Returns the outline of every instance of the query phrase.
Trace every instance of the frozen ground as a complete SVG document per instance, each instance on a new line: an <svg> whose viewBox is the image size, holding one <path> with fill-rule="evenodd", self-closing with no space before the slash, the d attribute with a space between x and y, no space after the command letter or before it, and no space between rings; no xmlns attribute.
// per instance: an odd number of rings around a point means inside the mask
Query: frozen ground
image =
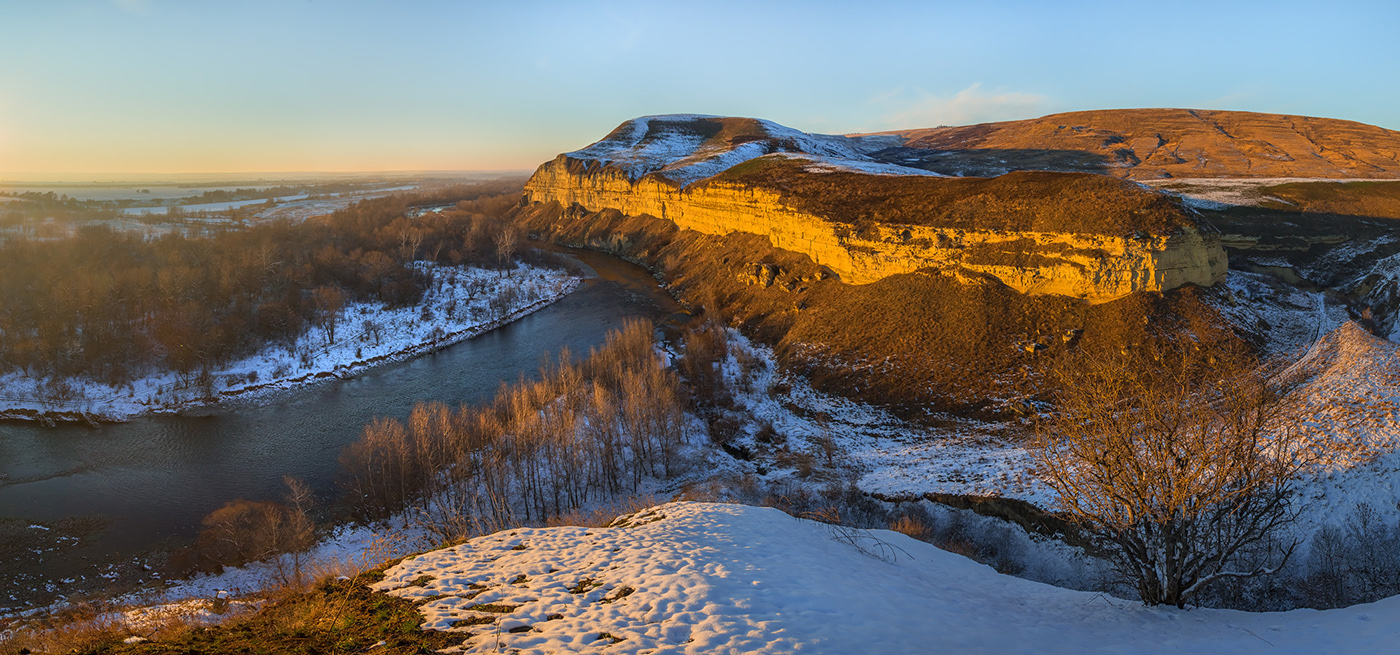
<svg viewBox="0 0 1400 655"><path fill-rule="evenodd" d="M216 212L225 211L242 207L267 203L268 199L250 199L244 200L182 205L180 209L187 212ZM156 207L134 207L121 209L120 214L129 216L152 215L164 215L169 214L171 208L167 206L160 206ZM280 203L305 199L308 195L303 193L294 195L276 197L271 200Z"/></svg>
<svg viewBox="0 0 1400 655"><path fill-rule="evenodd" d="M62 401L47 400L43 391L49 381L13 372L0 376L0 416L32 417L32 413L79 413L105 420L125 420L141 415L173 412L234 399L251 398L325 380L350 376L373 366L421 354L476 335L549 304L575 289L581 280L563 272L520 265L508 272L471 268L435 267L423 264L434 280L420 305L391 309L373 302L349 304L340 314L332 343L321 326L312 327L292 345L268 347L254 355L214 369L209 388L172 372L153 374L118 388L90 380L74 382L75 398Z"/></svg>
<svg viewBox="0 0 1400 655"><path fill-rule="evenodd" d="M672 503L617 520L613 527L520 529L477 538L462 545L413 557L390 569L378 589L419 603L428 628L462 633L463 643L455 652L559 653L605 649L611 653L1124 653L1390 653L1400 636L1400 597L1339 610L1269 613L1151 608L1098 594L1071 591L1003 575L962 557L891 531L850 531L792 517L773 509L721 504Z"/></svg>
<svg viewBox="0 0 1400 655"><path fill-rule="evenodd" d="M1170 178L1136 181L1140 184L1180 195L1191 204L1205 209L1222 209L1229 206L1258 206L1266 201L1290 204L1280 199L1263 195L1260 190L1265 187L1291 183L1310 182L1340 183L1366 181L1388 181L1363 178L1337 179L1293 178Z"/></svg>
<svg viewBox="0 0 1400 655"><path fill-rule="evenodd" d="M762 424L769 424L782 439L785 450L808 455L820 463L826 458L822 442L828 438L838 453L831 458L858 474L857 484L862 490L893 496L919 496L928 493L1015 497L1046 506L1054 501L1052 493L1031 470L1030 456L1015 435L998 425L967 421L952 422L939 428L912 425L882 409L815 391L803 378L780 374L772 350L730 331L731 356L724 366L730 388L736 392L736 403ZM765 456L771 449L760 444L757 433L761 426L751 424L735 444L755 451L769 468L767 478L778 479L796 474L798 464L790 458Z"/></svg>
<svg viewBox="0 0 1400 655"><path fill-rule="evenodd" d="M1222 293L1210 297L1209 302L1235 325L1257 335L1262 339L1266 355L1278 361L1292 361L1297 359L1319 339L1349 321L1349 316L1344 305L1329 301L1324 293L1306 291L1280 282L1271 276L1230 270Z"/></svg>
<svg viewBox="0 0 1400 655"><path fill-rule="evenodd" d="M417 189L418 185L407 185L390 188L367 191L336 193L280 203L273 207L259 211L253 216L260 221L284 219L294 221L304 220L311 217L331 214L362 200L380 197L399 192Z"/></svg>

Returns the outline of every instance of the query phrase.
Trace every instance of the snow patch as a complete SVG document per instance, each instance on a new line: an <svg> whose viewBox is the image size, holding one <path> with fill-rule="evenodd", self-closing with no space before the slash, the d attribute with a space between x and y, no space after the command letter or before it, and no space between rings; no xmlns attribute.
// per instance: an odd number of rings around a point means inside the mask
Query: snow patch
<svg viewBox="0 0 1400 655"><path fill-rule="evenodd" d="M876 144L843 136L811 134L761 119L727 119L752 121L764 136L737 144L714 142L694 127L697 122L720 120L725 117L690 114L677 114L641 117L626 122L607 137L583 149L565 154L570 158L597 162L622 171L634 181L647 174L657 173L684 186L720 173L743 162L777 152L804 153L859 172L879 170L878 174L928 174L924 171L875 162L863 153Z"/></svg>

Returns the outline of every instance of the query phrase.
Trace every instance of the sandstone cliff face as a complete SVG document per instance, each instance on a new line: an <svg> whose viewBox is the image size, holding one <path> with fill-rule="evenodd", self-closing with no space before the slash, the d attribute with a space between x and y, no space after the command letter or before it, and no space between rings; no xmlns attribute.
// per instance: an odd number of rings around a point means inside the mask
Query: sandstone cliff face
<svg viewBox="0 0 1400 655"><path fill-rule="evenodd" d="M966 229L884 222L853 226L794 209L772 191L719 181L683 188L651 175L634 180L622 171L594 162L581 162L562 155L541 167L526 186L530 202L557 202L566 207L578 205L590 211L613 209L628 215L649 215L674 222L677 226L713 236L745 231L767 237L774 247L803 254L838 274L845 283L868 284L893 275L932 268L953 272L968 271L990 275L1022 293L1063 295L1096 303L1110 301L1138 291L1165 291L1187 284L1209 286L1225 279L1226 257L1217 236L1184 226L1168 234L1139 233L1125 236L1093 234Z"/></svg>

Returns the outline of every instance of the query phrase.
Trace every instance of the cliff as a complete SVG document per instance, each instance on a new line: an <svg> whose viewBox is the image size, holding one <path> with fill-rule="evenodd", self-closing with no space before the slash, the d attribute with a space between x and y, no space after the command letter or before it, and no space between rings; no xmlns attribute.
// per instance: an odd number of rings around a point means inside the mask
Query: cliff
<svg viewBox="0 0 1400 655"><path fill-rule="evenodd" d="M1226 259L1216 234L1201 230L1187 213L1161 195L1115 179L1084 175L1022 174L995 182L893 174L873 162L809 155L749 138L759 156L744 158L698 180L656 160L645 166L623 166L597 156L600 147L563 155L540 167L526 186L527 200L597 211L612 209L627 215L650 215L710 236L746 232L766 237L774 247L806 255L851 284L868 284L895 275L928 269L958 274L969 272L989 275L1023 294L1057 294L1102 303L1139 291L1165 291L1188 284L1211 286L1225 277ZM722 150L711 150L709 162L723 157Z"/></svg>

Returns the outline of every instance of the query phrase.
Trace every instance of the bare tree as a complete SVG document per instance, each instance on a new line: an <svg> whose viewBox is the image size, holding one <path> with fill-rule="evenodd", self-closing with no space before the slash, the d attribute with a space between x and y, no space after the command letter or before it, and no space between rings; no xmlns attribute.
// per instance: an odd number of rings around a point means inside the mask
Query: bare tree
<svg viewBox="0 0 1400 655"><path fill-rule="evenodd" d="M287 474L282 478L288 489L284 497L284 511L286 516L284 532L276 541L281 548L286 551L287 558L277 558L277 567L283 583L300 588L307 582L304 572L308 551L316 544L316 525L310 513L315 504L314 494L310 487L303 481Z"/></svg>
<svg viewBox="0 0 1400 655"><path fill-rule="evenodd" d="M197 539L197 552L206 563L218 566L233 566L276 558L276 564L284 583L300 585L303 581L302 570L304 555L315 543L315 525L308 513L313 501L310 488L296 478L285 477L288 487L287 504L270 501L233 500L207 515L202 522L204 527ZM290 563L282 559L284 552L292 555Z"/></svg>
<svg viewBox="0 0 1400 655"><path fill-rule="evenodd" d="M345 302L345 294L340 288L335 286L326 285L318 287L314 290L312 299L315 306L315 322L323 329L328 347L335 342L335 333Z"/></svg>
<svg viewBox="0 0 1400 655"><path fill-rule="evenodd" d="M1190 343L1172 350L1151 349L1111 358L1080 354L1072 370L1066 366L1059 374L1055 413L1038 424L1035 450L1041 474L1058 493L1062 509L1102 540L1121 579L1135 586L1144 603L1184 606L1215 579L1272 574L1277 568L1251 567L1236 571L1245 549L1265 544L1297 515L1291 504L1295 476L1306 460L1304 445L1283 419L1279 393L1245 355L1235 352L1212 354ZM1285 563L1296 542L1279 547Z"/></svg>
<svg viewBox="0 0 1400 655"><path fill-rule="evenodd" d="M501 265L508 269L509 265L517 250L519 235L514 229L508 227L501 230L496 236L495 243L496 253Z"/></svg>

